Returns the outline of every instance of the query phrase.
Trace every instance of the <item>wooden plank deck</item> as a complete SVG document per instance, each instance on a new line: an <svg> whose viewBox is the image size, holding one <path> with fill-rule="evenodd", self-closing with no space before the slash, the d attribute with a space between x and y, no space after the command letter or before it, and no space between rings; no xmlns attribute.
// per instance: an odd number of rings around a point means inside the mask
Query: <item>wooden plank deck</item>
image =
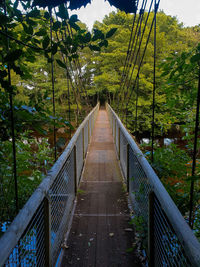
<svg viewBox="0 0 200 267"><path fill-rule="evenodd" d="M77 203L71 229L67 243L68 247L65 251L62 259L61 266L90 267L116 267L121 266L126 267L140 265L139 261L134 253L126 252L132 245L134 238L134 233L124 230L130 228L129 222L129 213L126 195L123 189L122 177L115 151L113 140L107 114L105 109L100 109L91 140L82 179L80 186L80 193L78 194Z"/></svg>

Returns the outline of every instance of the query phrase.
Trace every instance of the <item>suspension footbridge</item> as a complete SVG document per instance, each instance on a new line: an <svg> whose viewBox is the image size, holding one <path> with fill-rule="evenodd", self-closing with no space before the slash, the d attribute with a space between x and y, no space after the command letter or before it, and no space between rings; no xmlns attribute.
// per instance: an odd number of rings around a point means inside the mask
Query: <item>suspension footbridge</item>
<svg viewBox="0 0 200 267"><path fill-rule="evenodd" d="M61 156L57 160L56 131L55 120L56 116L55 97L54 55L58 49L64 62L57 60L58 65L65 69L67 80L68 119L71 123L71 113L70 86L76 103L78 118L79 110L79 99L89 106L89 100L86 88L82 84L80 63L73 51L71 43L74 37L72 28L77 29L76 20L73 15L68 21L64 4L58 12L54 10L55 19L52 15L52 5L45 14L50 26L50 38L46 35L42 42L42 49L25 43L8 34L7 21L1 35L5 37L8 64L3 63L5 70L1 72L3 76L8 77L8 81L2 83L9 91L9 101L11 128L10 140L12 144L13 158L13 175L15 183L16 203L16 208L18 212L16 145L14 107L12 87L11 71L10 66L14 66L17 74L19 69L9 62L14 53L9 54L11 47L17 45L26 45L30 48L44 51L51 67L52 106L54 125L53 131L55 163L41 183L22 208L0 240L0 266L83 266L87 267L148 266L162 267L171 266L200 266L200 245L193 232L164 187L159 178L138 147L133 138L118 116L122 114L128 126L128 115L133 116L132 109L133 101L135 106L135 131L137 131L138 117L138 101L141 72L152 31L153 57L153 80L150 88L152 92L151 119L152 163L154 152L156 94L156 16L160 0L143 0L140 6L138 1L129 1L130 6L134 3L133 22L131 27L129 43L120 85L118 81L114 97L116 101L115 110L108 104L102 106L98 103L79 126ZM192 178L195 174L199 120L200 85L199 79L196 114ZM68 58L68 51L59 40L57 32L59 25L68 27L61 34L62 42L67 36L70 43L68 50L72 51L72 56ZM100 44L109 44L96 29L96 35L86 34L79 40L87 43L87 39L94 41L103 38ZM189 225L191 222L193 207L194 181L191 181ZM23 25L27 35L36 30ZM139 236L142 246L139 251L135 236ZM101 50L100 46L89 45L95 52ZM1 8L6 17L8 10L6 6ZM117 30L113 28L106 35L108 37ZM26 19L30 22L30 17L35 16L29 14ZM25 106L25 110L32 112L29 107ZM143 260L138 254L143 251ZM10 41L16 41L15 45L10 45ZM77 71L73 69L72 63L76 66ZM58 14L60 19L54 22ZM34 34L41 36L40 31ZM75 52L78 46L75 41ZM49 58L47 51L52 52ZM54 30L56 38L51 34ZM16 50L23 54L21 49ZM19 14L19 11L11 14Z"/></svg>
<svg viewBox="0 0 200 267"><path fill-rule="evenodd" d="M63 153L54 165L46 177L25 205L1 239L0 248L0 266L7 266L127 266L140 265L134 245L134 224L129 226L130 214L127 197L134 212L134 217L140 219L147 256L147 260L150 266L200 266L200 245L190 228L155 173L118 117L108 104L105 109L99 108L99 103L85 119L79 127ZM131 249L131 253L127 252Z"/></svg>

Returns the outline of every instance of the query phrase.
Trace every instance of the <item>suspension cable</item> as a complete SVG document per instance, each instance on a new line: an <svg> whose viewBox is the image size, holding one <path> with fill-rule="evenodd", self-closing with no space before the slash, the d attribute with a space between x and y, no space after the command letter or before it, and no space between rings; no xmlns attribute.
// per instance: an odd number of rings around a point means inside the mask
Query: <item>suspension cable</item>
<svg viewBox="0 0 200 267"><path fill-rule="evenodd" d="M129 78L128 84L127 84L124 98L125 101L128 95L128 92L131 82L134 70L135 70L136 65L138 56L140 52L141 47L144 36L149 18L153 2L153 0L151 0L151 2L148 12L146 20L145 19L145 24L143 29L142 34L140 37L139 46L138 44L138 49L136 49L136 47L135 45L134 54L136 53L135 59L131 73L130 77ZM123 109L123 103L121 103L121 109ZM135 57L132 57L132 61L133 59ZM140 35L139 33L138 36ZM137 52L135 51L137 50Z"/></svg>
<svg viewBox="0 0 200 267"><path fill-rule="evenodd" d="M71 121L71 110L70 95L70 90L69 81L69 77L67 77L67 83L68 97L68 119L70 123ZM71 126L70 128L70 139L71 137Z"/></svg>
<svg viewBox="0 0 200 267"><path fill-rule="evenodd" d="M86 97L86 101L89 105L89 101L87 91L82 80L81 73L81 67L79 59L73 59L74 64L77 70L79 71L78 76L80 83L81 87L81 91L83 94L83 91ZM67 24L67 27L69 35L73 38L73 32L71 26Z"/></svg>
<svg viewBox="0 0 200 267"><path fill-rule="evenodd" d="M144 35L141 36L140 31L141 33L141 28L144 15L144 11L146 7L147 1L147 0L144 2L144 6L141 7L140 14L138 21L138 26L140 27L137 27L135 34L137 34L137 38L135 44L133 54L132 52L131 62L133 62L135 56L135 59L132 70L130 77L128 79L128 83L126 85L126 89L125 96L127 93L128 89L130 86L132 76L137 63L138 53L139 55L141 45L143 38ZM139 45L138 49L137 48L138 40L139 38ZM131 68L132 64L130 64L130 68L129 67L128 74L130 69ZM148 18L147 16L146 25L147 25ZM139 50L137 52L137 55L135 50ZM145 31L145 27L144 29L143 33ZM136 54L136 56L134 55Z"/></svg>
<svg viewBox="0 0 200 267"><path fill-rule="evenodd" d="M125 78L124 78L122 86L120 90L121 92L121 97L124 90L125 85L126 87L126 81L128 78L130 69L132 65L133 64L129 64L129 60L130 61L132 62L134 57L137 44L138 40L138 36L137 34L138 30L138 27L142 26L141 25L141 20L142 22L141 16L143 13L142 11L144 10L144 6L147 1L148 0L143 0L142 5L140 9L139 16L138 18L136 27L132 42L131 49L129 55L130 53L130 56L127 63L126 72L124 75ZM134 21L135 21L136 13L133 20ZM136 34L137 36L136 42L135 40ZM133 47L134 45L134 50L133 51ZM123 102L123 98L122 101L120 102ZM135 47L134 44L134 42L135 43ZM119 111L119 106L118 109Z"/></svg>
<svg viewBox="0 0 200 267"><path fill-rule="evenodd" d="M131 33L129 41L128 49L127 50L125 62L123 68L121 81L120 85L120 89L123 85L123 83L126 75L128 63L129 63L130 57L132 50L134 42L134 38L132 38L133 36L133 32L136 19L137 12L139 0L137 1L136 10L134 16L133 22L132 24ZM117 111L119 111L119 92L118 94L118 100L117 107Z"/></svg>
<svg viewBox="0 0 200 267"><path fill-rule="evenodd" d="M154 24L155 16L154 16L151 24L147 39L140 62L139 66L138 67L138 71L132 87L131 90L130 95L129 95L127 100L126 103L126 122L127 124L127 119L128 105L132 95L135 88L136 83L139 76L140 71L143 61L146 51L150 38L150 37L152 30ZM158 0L157 4L156 5L156 14L159 6L160 0ZM141 46L141 43L140 44Z"/></svg>
<svg viewBox="0 0 200 267"><path fill-rule="evenodd" d="M155 100L156 82L156 21L157 7L156 0L154 2L154 18L155 16L154 23L154 59L153 76L153 93L152 110L152 139L151 156L151 160L153 164L154 158L154 138L155 120Z"/></svg>
<svg viewBox="0 0 200 267"><path fill-rule="evenodd" d="M78 98L77 95L77 93L80 97L81 99L81 95L80 95L78 83L76 79L76 75L75 75L73 67L71 63L67 58L66 56L66 65L68 69L67 63L68 61L71 70L73 74L74 80L76 86L76 90L73 85L73 87L72 88L74 93L75 103L76 101L77 113L77 124L78 126L79 112L79 106L77 98ZM64 31L65 37L66 39L67 37L66 30ZM69 36L70 36L70 32L68 31ZM62 41L63 39L63 34L62 36ZM68 72L69 74L69 69Z"/></svg>
<svg viewBox="0 0 200 267"><path fill-rule="evenodd" d="M14 114L13 107L13 91L11 81L11 71L10 64L9 62L7 63L8 73L9 92L10 109L11 125L12 147L13 157L13 172L14 176L15 194L15 202L16 212L17 214L19 210L18 191L18 187L17 174L17 170L16 151L16 147L15 128ZM7 53L9 53L10 48L9 39L7 36ZM4 11L6 17L7 15L7 9L6 5L5 0L4 0L3 5L4 3ZM6 33L8 33L7 23L5 26Z"/></svg>
<svg viewBox="0 0 200 267"><path fill-rule="evenodd" d="M129 58L131 62L131 64L128 64L128 70L127 68L126 78L128 78L129 71L132 65L133 58L134 58L137 46L139 36L138 32L139 33L141 29L141 25L143 18L145 7L146 9L147 0L143 0L142 5L140 9L139 16L137 21L137 25L135 30L134 39L133 37L132 47L130 55L130 58ZM137 37L135 41L135 39L136 35ZM133 51L133 46L134 46L134 50ZM135 47L134 45L135 44ZM125 83L124 84L125 86Z"/></svg>
<svg viewBox="0 0 200 267"><path fill-rule="evenodd" d="M61 52L61 56L66 67L66 74L67 80L69 80L73 91L76 104L77 108L77 122L78 124L79 110L79 106L78 104L76 91L74 87L70 73L68 66L68 62L71 68L72 73L74 72L70 61L68 59L66 55ZM68 101L69 113L71 114L71 107L69 87L68 88ZM57 22L58 20L58 19L55 8L54 7L54 11L56 16ZM59 39L57 31L56 33L56 37L58 42L59 42ZM63 32L61 34L62 41L64 41ZM65 29L64 35L65 33L65 38L67 38L66 31ZM74 78L75 84L76 82L75 73L74 75ZM71 121L71 115L69 117ZM77 89L78 87L78 86L76 83ZM70 131L71 133L71 130Z"/></svg>
<svg viewBox="0 0 200 267"><path fill-rule="evenodd" d="M194 217L194 213L193 209L194 205L194 179L196 168L197 149L197 144L199 125L199 119L200 93L200 65L199 63L199 67L198 88L197 99L196 112L195 129L194 143L193 152L192 172L192 178L190 188L190 195L189 212L189 224L192 229L193 229Z"/></svg>
<svg viewBox="0 0 200 267"><path fill-rule="evenodd" d="M135 107L136 105L135 120L135 131L137 134L137 125L138 121L137 123L138 119L138 105L139 91L139 74L138 76L137 84L136 97L136 102ZM138 62L140 62L140 54L139 57Z"/></svg>
<svg viewBox="0 0 200 267"><path fill-rule="evenodd" d="M55 91L54 74L54 58L52 50L53 45L53 41L52 28L53 24L52 9L53 8L49 7L50 19L50 33L51 49L51 79L52 89L53 111L54 122L53 133L53 137L54 153L54 158L55 162L57 158L57 154L56 139L56 135L55 118L56 113L55 106Z"/></svg>

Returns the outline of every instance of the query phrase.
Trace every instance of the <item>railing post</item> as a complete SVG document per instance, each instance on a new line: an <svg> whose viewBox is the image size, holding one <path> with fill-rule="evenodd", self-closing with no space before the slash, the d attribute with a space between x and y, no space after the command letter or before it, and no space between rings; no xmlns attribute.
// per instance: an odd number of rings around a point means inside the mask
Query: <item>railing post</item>
<svg viewBox="0 0 200 267"><path fill-rule="evenodd" d="M85 150L84 137L84 126L82 130L83 142L82 141L83 149L83 161L85 157Z"/></svg>
<svg viewBox="0 0 200 267"><path fill-rule="evenodd" d="M127 144L127 191L129 194L129 152L130 146L131 145Z"/></svg>
<svg viewBox="0 0 200 267"><path fill-rule="evenodd" d="M50 199L47 195L44 199L44 233L45 241L44 239L45 247L45 267L47 267L51 266L51 212Z"/></svg>
<svg viewBox="0 0 200 267"><path fill-rule="evenodd" d="M149 194L149 213L148 230L148 243L149 263L149 267L154 267L154 253L155 255L154 246L154 194L155 193L151 192Z"/></svg>
<svg viewBox="0 0 200 267"><path fill-rule="evenodd" d="M74 147L74 188L75 196L77 193L77 168L76 153L76 144Z"/></svg>

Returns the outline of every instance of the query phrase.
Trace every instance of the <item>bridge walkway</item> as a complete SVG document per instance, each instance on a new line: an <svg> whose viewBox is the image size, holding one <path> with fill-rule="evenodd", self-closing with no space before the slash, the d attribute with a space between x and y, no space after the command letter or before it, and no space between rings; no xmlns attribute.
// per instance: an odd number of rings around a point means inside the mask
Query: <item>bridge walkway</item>
<svg viewBox="0 0 200 267"><path fill-rule="evenodd" d="M130 253L127 250L131 248L134 241L134 231L130 231L128 203L125 191L123 190L122 175L119 166L114 146L113 139L107 113L105 109L101 108L98 115L89 147L88 152L77 199L77 203L73 219L72 225L67 242L67 247L64 251L61 263L61 266L102 267L113 267L122 266L126 267L140 265L139 261L134 251Z"/></svg>

